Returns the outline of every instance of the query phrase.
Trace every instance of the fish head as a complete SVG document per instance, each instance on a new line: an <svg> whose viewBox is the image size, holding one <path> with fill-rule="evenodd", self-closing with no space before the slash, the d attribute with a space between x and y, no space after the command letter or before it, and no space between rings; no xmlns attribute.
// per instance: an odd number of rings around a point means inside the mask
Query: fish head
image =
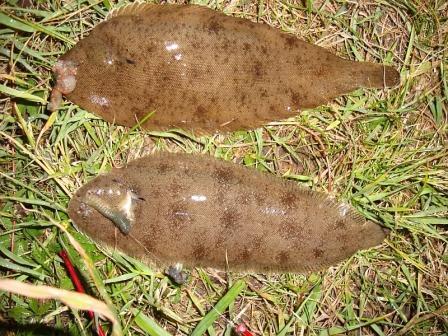
<svg viewBox="0 0 448 336"><path fill-rule="evenodd" d="M61 103L62 99L62 95L68 95L75 91L78 85L79 87L78 75L83 67L89 66L89 62L97 63L98 55L91 49L95 47L92 39L87 38L82 40L74 47L66 53L56 62L52 68L53 75L55 79L55 83L52 90L48 108L51 112L57 109ZM96 46L102 48L101 43Z"/></svg>
<svg viewBox="0 0 448 336"><path fill-rule="evenodd" d="M103 74L109 71L116 71L118 65L122 65L118 62L120 58L117 50L120 50L117 45L121 42L105 37L98 37L97 34L93 34L82 40L63 57L64 59L73 61L81 65L84 65L87 71L91 73L97 72L99 74Z"/></svg>
<svg viewBox="0 0 448 336"><path fill-rule="evenodd" d="M119 178L116 178L110 175L105 175L98 177L78 190L70 202L68 211L70 216L73 220L80 230L92 235L92 231L104 230L111 232L117 227L124 235L129 234L135 221L135 208L138 202L143 200L137 194L129 185Z"/></svg>
<svg viewBox="0 0 448 336"><path fill-rule="evenodd" d="M125 125L131 125L135 124L135 118L131 117L120 111L127 108L127 96L120 91L123 86L132 85L133 80L136 76L133 55L130 50L129 42L124 38L117 38L109 33L104 33L100 23L99 29L93 30L89 36L79 41L76 45L60 58L53 68L54 75L56 82L53 88L49 110L56 110L62 101L62 95L74 103L86 110L101 116L107 121ZM131 89L131 94L135 95Z"/></svg>

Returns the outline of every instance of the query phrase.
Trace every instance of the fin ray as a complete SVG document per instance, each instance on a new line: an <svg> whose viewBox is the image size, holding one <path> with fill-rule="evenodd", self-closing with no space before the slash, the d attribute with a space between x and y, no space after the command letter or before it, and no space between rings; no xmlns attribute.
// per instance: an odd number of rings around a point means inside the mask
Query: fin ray
<svg viewBox="0 0 448 336"><path fill-rule="evenodd" d="M125 5L114 9L107 15L105 20L108 20L119 16L132 15L141 13L151 9L156 5L148 3L138 1L131 4Z"/></svg>

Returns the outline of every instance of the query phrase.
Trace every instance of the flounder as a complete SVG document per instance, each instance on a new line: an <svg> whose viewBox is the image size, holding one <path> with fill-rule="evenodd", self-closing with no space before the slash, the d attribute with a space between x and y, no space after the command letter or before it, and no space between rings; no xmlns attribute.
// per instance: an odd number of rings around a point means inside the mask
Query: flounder
<svg viewBox="0 0 448 336"><path fill-rule="evenodd" d="M379 245L385 237L385 231L378 225L365 219L346 203L339 203L327 195L299 187L295 183L228 162L206 156L163 153L142 158L128 164L125 168L113 169L107 174L99 176L79 189L69 203L68 214L78 228L96 241L158 266L164 267L178 263L191 267L197 266L244 271L267 272L303 272L321 269L335 264L360 250Z"/></svg>
<svg viewBox="0 0 448 336"><path fill-rule="evenodd" d="M79 41L76 46L63 55L53 68L56 80L52 93L49 109L54 110L59 106L63 94L71 101L111 122L121 125L132 126L154 112L141 126L151 130L167 129L175 127L206 132L239 130L253 128L268 122L294 116L301 109L319 106L336 97L361 87L382 88L399 84L399 74L393 67L378 64L345 60L318 46L310 44L265 24L254 23L248 20L229 16L202 6L188 5L161 5L139 4L127 6L112 13L108 19L95 27L86 38Z"/></svg>

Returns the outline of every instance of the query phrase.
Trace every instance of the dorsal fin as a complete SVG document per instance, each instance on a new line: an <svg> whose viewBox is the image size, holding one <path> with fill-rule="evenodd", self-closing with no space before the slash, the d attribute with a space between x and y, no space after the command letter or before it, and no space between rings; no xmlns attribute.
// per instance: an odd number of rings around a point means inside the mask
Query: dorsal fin
<svg viewBox="0 0 448 336"><path fill-rule="evenodd" d="M116 8L109 12L107 16L106 15L106 20L119 16L128 15L138 14L148 10L152 8L157 5L148 3L137 1L136 2Z"/></svg>

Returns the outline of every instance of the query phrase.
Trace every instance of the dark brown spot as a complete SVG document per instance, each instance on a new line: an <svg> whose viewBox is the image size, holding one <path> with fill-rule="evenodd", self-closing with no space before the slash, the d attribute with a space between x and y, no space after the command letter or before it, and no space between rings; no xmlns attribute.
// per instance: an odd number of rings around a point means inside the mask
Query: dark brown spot
<svg viewBox="0 0 448 336"><path fill-rule="evenodd" d="M172 182L168 185L167 189L171 195L177 195L185 189L183 185L181 184L176 180L172 180Z"/></svg>
<svg viewBox="0 0 448 336"><path fill-rule="evenodd" d="M173 170L173 166L170 165L166 163L161 163L156 167L158 174L164 174Z"/></svg>
<svg viewBox="0 0 448 336"><path fill-rule="evenodd" d="M247 104L247 95L246 93L242 93L240 96L240 102L242 106L248 105Z"/></svg>
<svg viewBox="0 0 448 336"><path fill-rule="evenodd" d="M317 69L315 69L315 75L318 77L324 77L326 75L325 70L323 67L317 67Z"/></svg>
<svg viewBox="0 0 448 336"><path fill-rule="evenodd" d="M218 234L216 239L214 248L216 249L223 248L226 241L227 233L224 228L223 230L221 230L220 234Z"/></svg>
<svg viewBox="0 0 448 336"><path fill-rule="evenodd" d="M198 121L205 122L207 118L206 119L207 111L202 105L198 105L196 109L193 114L194 114L194 119Z"/></svg>
<svg viewBox="0 0 448 336"><path fill-rule="evenodd" d="M276 262L282 265L288 262L290 257L289 258L289 254L285 251L282 251L277 254L275 258Z"/></svg>
<svg viewBox="0 0 448 336"><path fill-rule="evenodd" d="M250 51L252 47L249 43L248 44L247 42L243 44L243 50L246 52Z"/></svg>
<svg viewBox="0 0 448 336"><path fill-rule="evenodd" d="M126 57L126 62L129 64L135 64L136 62L134 60L127 58Z"/></svg>
<svg viewBox="0 0 448 336"><path fill-rule="evenodd" d="M207 28L209 31L216 34L223 29L223 26L218 22L214 20L213 20L209 22Z"/></svg>
<svg viewBox="0 0 448 336"><path fill-rule="evenodd" d="M230 208L225 210L220 218L220 224L227 230L236 231L240 225L241 216L234 208Z"/></svg>
<svg viewBox="0 0 448 336"><path fill-rule="evenodd" d="M263 66L260 62L256 62L253 67L253 72L254 76L256 79L260 79L265 73L264 67Z"/></svg>
<svg viewBox="0 0 448 336"><path fill-rule="evenodd" d="M296 192L292 191L287 191L281 196L280 200L282 205L287 208L289 209L293 209L297 207L298 200L298 196Z"/></svg>
<svg viewBox="0 0 448 336"><path fill-rule="evenodd" d="M323 250L318 248L314 248L312 251L314 257L318 259L322 258L323 254L324 256L324 252Z"/></svg>
<svg viewBox="0 0 448 336"><path fill-rule="evenodd" d="M261 51L263 54L267 54L268 52L268 50L266 46L261 46Z"/></svg>
<svg viewBox="0 0 448 336"><path fill-rule="evenodd" d="M212 177L217 180L219 184L228 184L237 182L234 173L229 169L227 169L222 167L219 167L215 168L212 174Z"/></svg>
<svg viewBox="0 0 448 336"><path fill-rule="evenodd" d="M337 230L345 230L347 227L347 222L342 219L338 219L334 224L333 228Z"/></svg>
<svg viewBox="0 0 448 336"><path fill-rule="evenodd" d="M182 168L181 173L182 176L185 176L193 178L199 173L197 170L189 166L186 166Z"/></svg>
<svg viewBox="0 0 448 336"><path fill-rule="evenodd" d="M154 199L159 199L164 196L163 195L159 188L154 188L151 193L151 198Z"/></svg>
<svg viewBox="0 0 448 336"><path fill-rule="evenodd" d="M301 98L300 94L296 93L298 92L293 92L291 95L291 101L295 108L299 107L301 102Z"/></svg>
<svg viewBox="0 0 448 336"><path fill-rule="evenodd" d="M247 247L243 247L243 250L235 256L234 261L237 264L244 264L250 261L251 257L251 255L249 250Z"/></svg>
<svg viewBox="0 0 448 336"><path fill-rule="evenodd" d="M197 244L193 249L192 254L195 259L196 260L200 260L198 261L205 259L205 258L207 255L207 249L201 244Z"/></svg>
<svg viewBox="0 0 448 336"><path fill-rule="evenodd" d="M231 47L230 42L227 38L222 44L222 47L221 47L224 52L229 52L229 51Z"/></svg>
<svg viewBox="0 0 448 336"><path fill-rule="evenodd" d="M295 47L298 40L293 36L288 36L290 35L286 36L285 37L285 42L286 46L290 48L294 48Z"/></svg>

